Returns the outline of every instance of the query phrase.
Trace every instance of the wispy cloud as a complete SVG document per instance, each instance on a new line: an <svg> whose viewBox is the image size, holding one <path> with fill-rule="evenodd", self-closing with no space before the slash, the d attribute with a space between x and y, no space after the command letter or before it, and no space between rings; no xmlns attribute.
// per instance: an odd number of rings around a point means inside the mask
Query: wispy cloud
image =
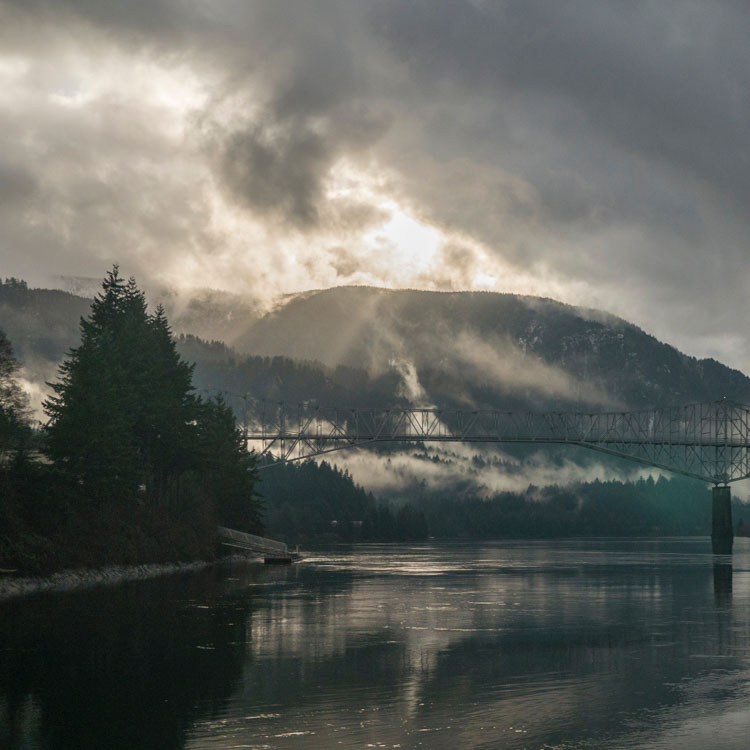
<svg viewBox="0 0 750 750"><path fill-rule="evenodd" d="M745 38L750 9L732 0L627 4L576 0L567 4L527 0L490 3L440 0L194 3L171 0L137 3L0 0L0 214L4 272L39 282L56 273L99 276L114 259L143 283L167 283L181 290L209 286L245 294L267 305L280 294L340 284L485 289L541 294L615 311L693 354L717 356L736 366L746 367L749 265L746 246L750 176L745 160L750 54Z"/></svg>
<svg viewBox="0 0 750 750"><path fill-rule="evenodd" d="M433 491L454 492L456 496L474 496L484 498L503 492L525 492L530 486L543 487L552 485L567 486L596 480L605 481L615 480L630 481L649 476L660 477L660 471L635 465L628 468L617 467L596 460L582 461L580 456L554 460L540 450L522 461L503 453L501 449L478 449L474 446L457 446L428 448L424 453L400 452L384 455L363 450L334 454L335 458L329 456L325 459L347 469L356 481L376 493L407 499L415 494Z"/></svg>
<svg viewBox="0 0 750 750"><path fill-rule="evenodd" d="M508 339L483 338L464 330L457 335L449 337L442 345L445 361L466 381L472 383L486 383L501 393L524 394L531 398L543 397L579 403L584 406L611 407L616 405L614 399L600 386L579 380L558 366L551 364L532 354L524 352L517 344Z"/></svg>

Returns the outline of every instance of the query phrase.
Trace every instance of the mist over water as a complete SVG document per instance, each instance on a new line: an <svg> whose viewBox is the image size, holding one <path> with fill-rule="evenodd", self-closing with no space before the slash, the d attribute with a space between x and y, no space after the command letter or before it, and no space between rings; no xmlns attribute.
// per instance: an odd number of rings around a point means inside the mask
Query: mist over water
<svg viewBox="0 0 750 750"><path fill-rule="evenodd" d="M706 538L360 546L312 554L303 563L286 569L245 564L108 588L6 601L0 611L0 746L12 748L238 748L688 748L745 748L750 712L750 544L738 538L732 567L717 564Z"/></svg>

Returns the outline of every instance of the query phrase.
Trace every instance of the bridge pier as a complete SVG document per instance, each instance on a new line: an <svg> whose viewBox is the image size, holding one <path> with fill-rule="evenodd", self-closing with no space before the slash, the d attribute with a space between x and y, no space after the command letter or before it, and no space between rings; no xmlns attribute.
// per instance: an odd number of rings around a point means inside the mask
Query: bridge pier
<svg viewBox="0 0 750 750"><path fill-rule="evenodd" d="M713 554L727 555L732 553L733 541L733 530L731 506L731 491L729 485L717 486L712 487L712 548Z"/></svg>

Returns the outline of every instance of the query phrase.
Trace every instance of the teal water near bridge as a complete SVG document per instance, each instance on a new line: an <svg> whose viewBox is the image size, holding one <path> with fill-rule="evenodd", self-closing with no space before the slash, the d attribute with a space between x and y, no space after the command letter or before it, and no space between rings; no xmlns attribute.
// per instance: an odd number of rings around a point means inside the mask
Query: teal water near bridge
<svg viewBox="0 0 750 750"><path fill-rule="evenodd" d="M245 564L66 594L48 594L4 601L0 611L0 747L7 748L527 748L746 748L750 717L750 539L737 539L731 568L712 555L707 539L523 541L481 544L367 545L312 554L304 563L281 569Z"/></svg>

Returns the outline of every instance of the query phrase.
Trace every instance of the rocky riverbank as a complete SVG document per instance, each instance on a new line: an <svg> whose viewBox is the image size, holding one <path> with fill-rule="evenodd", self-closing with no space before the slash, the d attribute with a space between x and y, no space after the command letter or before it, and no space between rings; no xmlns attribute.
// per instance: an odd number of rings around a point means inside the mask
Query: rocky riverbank
<svg viewBox="0 0 750 750"><path fill-rule="evenodd" d="M173 563L133 566L114 566L96 569L63 570L45 577L22 577L10 575L0 575L0 600L41 592L61 592L101 585L110 585L137 580L142 580L159 576L195 570L215 564L211 562L198 561L187 563Z"/></svg>

